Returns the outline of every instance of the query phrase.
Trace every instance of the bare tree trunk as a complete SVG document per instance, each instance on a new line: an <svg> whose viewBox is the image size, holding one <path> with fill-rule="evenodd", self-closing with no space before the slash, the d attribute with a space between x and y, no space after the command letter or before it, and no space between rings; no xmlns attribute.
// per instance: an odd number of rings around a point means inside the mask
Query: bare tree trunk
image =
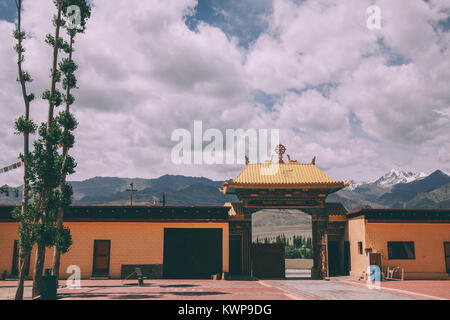
<svg viewBox="0 0 450 320"><path fill-rule="evenodd" d="M15 296L15 300L23 300L24 285L25 275L26 277L25 270L25 269L29 262L29 256L28 254L24 257L26 258L19 257L19 267L18 282L19 284L17 288Z"/></svg>
<svg viewBox="0 0 450 320"><path fill-rule="evenodd" d="M38 296L41 294L42 282L42 275L44 266L45 258L45 245L42 243L38 242L37 246L36 257L36 262L34 268L33 283L32 296L33 298Z"/></svg>
<svg viewBox="0 0 450 320"><path fill-rule="evenodd" d="M57 277L56 278L56 283L58 284L59 277L60 263L61 252L55 245L54 252L52 270L52 274ZM57 223L57 227L58 231L63 229L63 224L64 210L61 208L58 209ZM62 185L61 183L61 190L63 190L65 182L65 175L64 178Z"/></svg>
<svg viewBox="0 0 450 320"><path fill-rule="evenodd" d="M58 284L59 277L60 263L61 252L55 245L54 252L52 270L52 274L57 277L56 278L56 283ZM61 208L58 209L57 224L57 228L58 230L62 230L63 228L64 210ZM61 191L63 191L66 181L66 177L64 174L63 178L63 182L62 182L60 187ZM65 151L63 151L64 157L67 153L66 149ZM63 148L67 149L66 147Z"/></svg>
<svg viewBox="0 0 450 320"><path fill-rule="evenodd" d="M57 277L56 278L56 283L58 284L59 277L60 263L61 252L55 245L54 252L52 270L52 274ZM58 211L57 224L57 228L62 230L63 226L63 222L64 210L60 208Z"/></svg>

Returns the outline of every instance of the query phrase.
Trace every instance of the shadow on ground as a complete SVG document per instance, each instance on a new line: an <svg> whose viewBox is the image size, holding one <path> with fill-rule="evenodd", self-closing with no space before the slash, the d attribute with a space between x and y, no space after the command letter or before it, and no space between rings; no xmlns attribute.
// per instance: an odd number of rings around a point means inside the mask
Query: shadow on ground
<svg viewBox="0 0 450 320"><path fill-rule="evenodd" d="M170 294L182 296L200 296L217 295L223 295L228 294L230 293L222 292L160 292L160 294Z"/></svg>
<svg viewBox="0 0 450 320"><path fill-rule="evenodd" d="M127 284L123 284L123 286L130 287L151 287L154 285L150 283L147 284L145 283L142 285L137 284L139 283L125 283Z"/></svg>
<svg viewBox="0 0 450 320"><path fill-rule="evenodd" d="M129 299L129 300L148 299L156 299L161 298L164 296L162 295L156 295L138 294L130 294L128 295L121 295L117 297L115 297L116 299L125 300Z"/></svg>
<svg viewBox="0 0 450 320"><path fill-rule="evenodd" d="M184 284L176 284L172 285L160 285L161 288L173 288L171 287L178 288L193 287L197 287L200 285Z"/></svg>
<svg viewBox="0 0 450 320"><path fill-rule="evenodd" d="M59 294L57 295L57 299L72 298L90 298L88 299L97 298L106 298L110 295L106 294L100 294L94 293L96 294L84 293L79 293L81 294L73 293L62 293L64 294Z"/></svg>

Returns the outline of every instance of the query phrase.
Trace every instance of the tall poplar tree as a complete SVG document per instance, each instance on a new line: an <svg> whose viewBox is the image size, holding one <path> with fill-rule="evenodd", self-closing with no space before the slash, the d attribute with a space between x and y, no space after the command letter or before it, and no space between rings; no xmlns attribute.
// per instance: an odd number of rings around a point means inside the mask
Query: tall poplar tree
<svg viewBox="0 0 450 320"><path fill-rule="evenodd" d="M23 152L20 156L24 168L22 201L19 219L20 222L19 233L25 235L20 237L19 244L19 264L18 285L15 297L16 300L23 300L23 293L25 274L25 269L29 262L29 254L32 247L26 236L28 233L29 235L26 218L28 209L29 193L29 136L35 132L36 126L30 118L30 102L35 98L33 93L28 94L26 84L32 81L31 76L21 68L24 61L24 55L25 49L23 45L23 41L27 35L22 29L22 21L21 17L22 9L22 0L15 0L17 11L17 23L13 35L17 42L14 48L17 53L18 76L17 81L20 82L21 90L25 107L25 114L17 119L15 123L16 134L22 134L24 139Z"/></svg>
<svg viewBox="0 0 450 320"><path fill-rule="evenodd" d="M20 265L21 274L16 294L16 299L23 299L23 291L24 267L28 255L35 244L37 245L33 277L33 284L32 297L40 296L46 248L54 246L58 254L67 252L71 245L72 241L69 229L62 226L63 213L71 203L73 193L71 187L65 183L66 176L73 173L76 164L73 158L68 155L68 150L74 145L74 137L72 132L77 126L76 120L69 110L74 99L69 90L76 88L76 80L74 73L77 67L72 60L73 45L76 33L84 31L85 22L90 17L90 7L87 0L53 0L57 10L53 20L55 31L54 35L47 34L45 42L53 48L50 89L43 92L42 98L48 101L48 120L39 126L37 139L33 143L34 149L30 152L26 146L22 158L26 165L24 180L27 184L27 192L24 196L25 204L14 209L13 216L20 221L19 227L21 260ZM14 35L18 42L15 48L18 54L19 76L18 80L26 90L25 84L31 80L29 74L22 71L23 54L24 50L22 44L25 34L21 29L21 18L22 0L17 0L18 22ZM29 103L35 96L29 95L23 90L26 109L25 116L19 118L16 122L16 132L24 134L25 146L29 143L29 134L34 132L38 126L33 124L29 118ZM75 17L81 17L75 21L79 28L69 32L70 42L64 41L60 35L61 29L73 17L68 14L75 9ZM54 117L54 109L64 103L66 104L66 109ZM65 94L60 93L56 85L61 82L61 75L65 75L62 84ZM62 49L68 56L58 64L58 56ZM59 144L64 147L60 155L58 148Z"/></svg>
<svg viewBox="0 0 450 320"><path fill-rule="evenodd" d="M57 90L56 85L60 80L62 74L57 70L58 55L64 44L63 40L60 36L60 31L62 23L61 17L63 0L53 0L58 12L53 18L53 23L55 27L55 35L47 34L45 41L53 48L53 61L52 61L50 90L46 90L42 95L43 99L48 100L48 113L47 122L42 124L39 129L39 134L40 138L34 143L35 151L34 149L35 156L40 156L34 158L35 164L35 180L33 186L37 194L36 213L36 223L40 229L36 240L37 246L33 278L33 282L32 297L39 296L41 291L43 267L44 267L46 247L53 244L51 225L51 216L54 214L53 209L60 195L53 191L58 185L60 166L58 162L58 153L57 146L61 135L61 131L54 119L54 108L59 106L62 102L62 97L61 92Z"/></svg>
<svg viewBox="0 0 450 320"><path fill-rule="evenodd" d="M67 185L66 180L67 174L72 174L76 165L74 159L68 155L69 149L73 147L75 139L72 133L77 126L77 122L74 116L70 111L70 106L74 103L75 99L71 94L71 90L77 87L77 83L75 73L77 66L73 60L75 37L78 33L83 33L86 27L86 23L90 16L91 10L89 3L85 0L71 0L69 4L68 0L63 2L63 13L66 20L65 25L69 39L68 57L63 59L59 65L60 71L64 74L63 85L65 92L63 98L65 105L65 110L60 113L57 119L59 124L63 129L60 144L63 148L62 155L63 158L61 175L60 192L63 193L71 192L70 185ZM56 277L57 282L59 278L60 261L61 250L55 245L53 260L52 272ZM63 231L64 207L61 206L58 210L57 220L56 224L59 231ZM74 14L79 15L77 20L69 21ZM73 9L73 5L77 7L78 12Z"/></svg>

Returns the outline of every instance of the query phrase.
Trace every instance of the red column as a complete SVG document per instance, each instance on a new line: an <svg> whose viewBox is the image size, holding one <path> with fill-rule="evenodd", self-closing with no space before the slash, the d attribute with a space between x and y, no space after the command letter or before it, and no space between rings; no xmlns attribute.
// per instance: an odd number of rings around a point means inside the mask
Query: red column
<svg viewBox="0 0 450 320"><path fill-rule="evenodd" d="M313 267L311 271L311 275L313 279L325 279L328 275L328 271L327 269L328 265L327 242L327 236L326 236L328 225L328 216L324 213L312 213L312 231L313 253L313 258L314 262Z"/></svg>

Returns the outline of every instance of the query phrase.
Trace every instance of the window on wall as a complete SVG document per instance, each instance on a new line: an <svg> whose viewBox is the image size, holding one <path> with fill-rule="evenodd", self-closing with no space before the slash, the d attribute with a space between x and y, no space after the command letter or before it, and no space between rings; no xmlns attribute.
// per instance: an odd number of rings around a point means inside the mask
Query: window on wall
<svg viewBox="0 0 450 320"><path fill-rule="evenodd" d="M388 258L391 259L415 259L415 257L414 242L410 241L407 242L403 241L390 241L392 242L388 242Z"/></svg>
<svg viewBox="0 0 450 320"><path fill-rule="evenodd" d="M358 250L359 254L361 254L362 256L363 252L363 243L362 242L358 242Z"/></svg>

